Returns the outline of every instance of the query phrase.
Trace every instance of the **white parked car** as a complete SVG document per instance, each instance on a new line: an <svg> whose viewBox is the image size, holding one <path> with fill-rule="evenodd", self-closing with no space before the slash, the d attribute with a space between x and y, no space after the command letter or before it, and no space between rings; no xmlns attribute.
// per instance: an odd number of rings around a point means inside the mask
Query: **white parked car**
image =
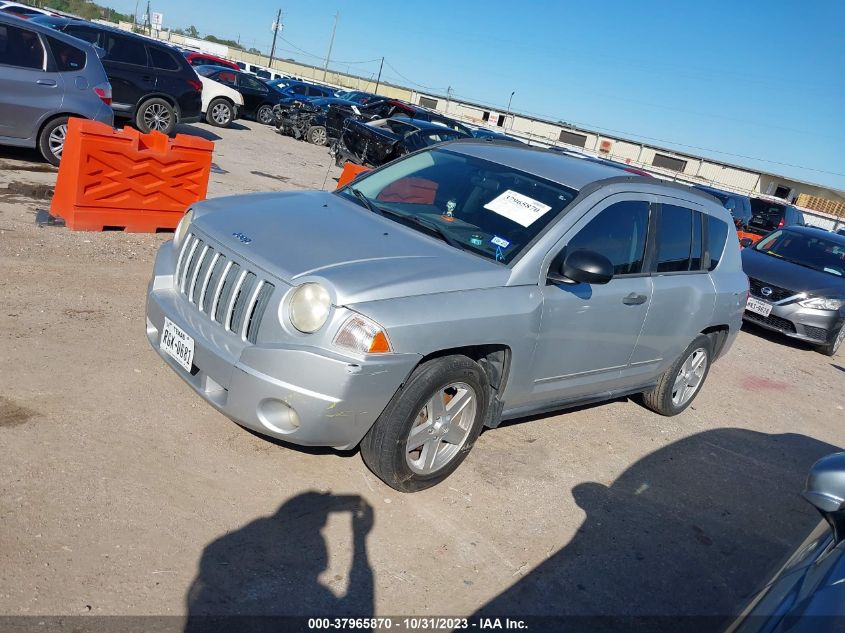
<svg viewBox="0 0 845 633"><path fill-rule="evenodd" d="M244 103L242 95L231 87L198 74L199 78L202 83L202 112L205 119L209 124L219 127L228 127L238 116L239 112L243 107Z"/></svg>

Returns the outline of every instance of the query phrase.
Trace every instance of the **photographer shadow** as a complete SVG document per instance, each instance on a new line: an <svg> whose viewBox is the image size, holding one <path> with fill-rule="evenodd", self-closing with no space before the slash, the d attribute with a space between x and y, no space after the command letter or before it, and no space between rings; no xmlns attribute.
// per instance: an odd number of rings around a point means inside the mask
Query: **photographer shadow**
<svg viewBox="0 0 845 633"><path fill-rule="evenodd" d="M338 496L310 491L295 496L280 506L275 514L257 519L238 530L222 536L205 547L199 565L198 573L186 597L188 614L185 631L190 633L241 630L256 631L284 629L285 617L371 617L374 609L373 576L367 553L366 538L373 525L373 510L359 495ZM338 598L318 577L328 568L329 553L321 532L332 513L349 513L352 518L352 535L345 545L352 548L352 561L346 594Z"/></svg>

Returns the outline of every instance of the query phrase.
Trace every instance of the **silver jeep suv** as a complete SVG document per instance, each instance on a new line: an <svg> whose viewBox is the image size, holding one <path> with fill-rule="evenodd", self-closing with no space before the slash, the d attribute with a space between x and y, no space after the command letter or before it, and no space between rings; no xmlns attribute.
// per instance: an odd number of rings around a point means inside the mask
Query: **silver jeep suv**
<svg viewBox="0 0 845 633"><path fill-rule="evenodd" d="M349 449L359 445L365 463L387 484L400 491L418 491L444 480L463 461L484 426L496 427L501 421L639 392L646 406L665 416L682 412L699 392L713 361L727 350L740 328L749 283L741 268L739 244L728 212L710 195L577 158L515 144L470 140L437 145L372 171L333 193L319 191L257 194L209 200L194 206L157 256L147 302L147 337L164 360L209 403L246 428L298 444Z"/></svg>

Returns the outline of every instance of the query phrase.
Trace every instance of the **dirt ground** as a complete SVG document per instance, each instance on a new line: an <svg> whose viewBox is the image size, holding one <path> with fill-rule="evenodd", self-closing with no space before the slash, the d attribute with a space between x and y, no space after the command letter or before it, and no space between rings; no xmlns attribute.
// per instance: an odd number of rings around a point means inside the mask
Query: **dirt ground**
<svg viewBox="0 0 845 633"><path fill-rule="evenodd" d="M155 250L169 235L71 232L64 228L35 226L35 213L56 175L34 152L2 148L0 158L0 615L257 613L334 614L706 614L731 615L818 521L814 511L797 497L810 464L845 443L845 357L831 358L756 329L743 330L728 356L716 364L694 406L676 418L660 418L630 399L524 420L484 433L466 462L444 484L413 496L395 493L370 474L356 452L308 451L267 440L236 425L209 407L158 358L145 339L144 299ZM338 173L325 149L283 137L258 124L242 121L235 129L221 130L198 124L183 129L216 141L214 161L225 173L212 173L209 197L239 192L333 187Z"/></svg>

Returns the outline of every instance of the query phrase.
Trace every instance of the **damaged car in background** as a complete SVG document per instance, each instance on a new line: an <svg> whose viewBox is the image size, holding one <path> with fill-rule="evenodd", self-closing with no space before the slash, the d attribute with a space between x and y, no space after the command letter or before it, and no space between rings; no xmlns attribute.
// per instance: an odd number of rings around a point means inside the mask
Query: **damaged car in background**
<svg viewBox="0 0 845 633"><path fill-rule="evenodd" d="M378 167L399 157L438 143L471 137L468 133L448 128L440 124L403 117L375 120L376 121L347 120L340 138L332 145L331 152L337 165L341 165L347 162L374 167Z"/></svg>
<svg viewBox="0 0 845 633"><path fill-rule="evenodd" d="M312 144L321 145L326 145L328 141L326 126L327 113L331 106L341 106L351 108L353 113L359 113L356 103L335 97L327 97L311 100L305 100L298 98L291 98L283 100L273 108L274 123L280 134L306 140Z"/></svg>

